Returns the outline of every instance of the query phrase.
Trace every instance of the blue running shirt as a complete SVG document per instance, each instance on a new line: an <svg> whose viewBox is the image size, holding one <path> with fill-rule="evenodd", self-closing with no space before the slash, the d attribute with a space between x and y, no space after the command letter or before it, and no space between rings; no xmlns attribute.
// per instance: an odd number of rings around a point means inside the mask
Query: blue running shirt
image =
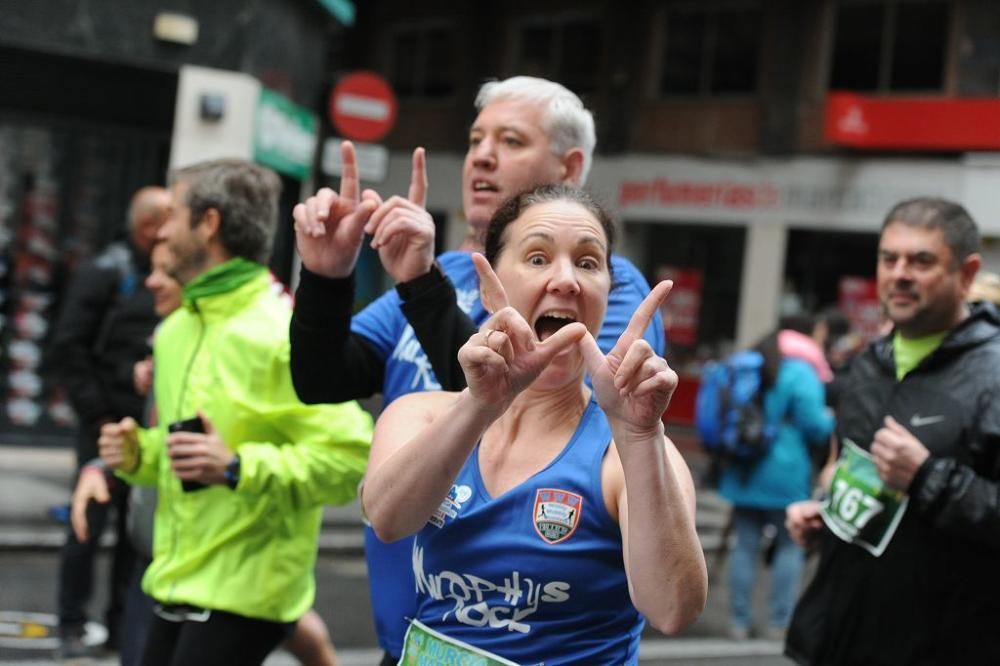
<svg viewBox="0 0 1000 666"><path fill-rule="evenodd" d="M352 318L351 330L369 340L384 360L383 398L386 405L403 395L414 392L441 389L426 355L401 309L401 301L395 289L390 289ZM365 548L372 607L380 646L395 656L401 653L409 618L415 617L414 579L409 562L412 537L387 545L378 540L371 528L365 528ZM604 322L597 339L599 347L606 353L614 346L638 306L650 290L648 283L636 267L624 257L612 255L613 285ZM469 253L454 251L442 254L437 260L454 285L459 306L477 325L481 325L489 316L480 303L478 278ZM665 337L661 315L657 313L644 336L657 354L665 351Z"/></svg>
<svg viewBox="0 0 1000 666"><path fill-rule="evenodd" d="M479 445L467 459L447 498L415 538L412 561L418 593L417 619L437 632L521 664L578 664L618 666L637 663L639 638L645 621L631 603L623 559L620 526L607 512L602 492L601 475L602 462L612 437L606 417L592 398L567 446L546 468L496 498L488 495L479 466Z"/></svg>

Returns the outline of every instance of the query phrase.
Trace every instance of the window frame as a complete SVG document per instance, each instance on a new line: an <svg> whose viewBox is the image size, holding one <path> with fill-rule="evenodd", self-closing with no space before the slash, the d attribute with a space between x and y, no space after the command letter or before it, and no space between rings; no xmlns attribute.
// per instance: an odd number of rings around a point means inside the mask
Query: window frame
<svg viewBox="0 0 1000 666"><path fill-rule="evenodd" d="M764 57L763 39L766 21L766 7L760 0L722 0L709 4L693 1L677 2L661 8L654 17L654 22L655 61L652 68L649 88L650 96L663 101L692 102L702 102L712 100L731 100L744 101L758 97L761 93ZM757 45L756 62L756 73L753 89L745 92L716 92L712 90L715 49L718 33L717 16L722 13L747 10L756 11L760 16L760 39ZM671 92L663 89L663 76L665 72L668 43L670 13L699 13L705 15L707 20L706 34L701 46L701 69L698 76L699 84L697 92Z"/></svg>
<svg viewBox="0 0 1000 666"><path fill-rule="evenodd" d="M398 22L389 26L385 32L387 45L384 51L384 70L398 97L402 100L453 101L460 95L462 75L459 70L460 60L458 56L461 33L457 21L451 17L440 17L414 21ZM428 64L430 34L439 30L450 33L454 52L452 71L451 92L441 95L427 95L428 75L430 68ZM408 33L416 34L417 40L415 63L414 88L416 92L402 92L400 88L397 69L399 40L401 36Z"/></svg>
<svg viewBox="0 0 1000 666"><path fill-rule="evenodd" d="M952 0L837 0L833 5L832 10L829 49L829 65L827 71L827 89L883 96L947 95L952 87L954 49L955 51L955 24L959 9ZM897 27L898 7L902 5L943 5L947 12L946 22L943 28L943 49L941 55L941 81L939 86L935 88L892 87L893 61ZM842 7L881 6L885 10L884 19L880 37L878 70L875 89L867 89L835 87L833 83L834 69L836 65L836 52L837 38L840 27L840 11Z"/></svg>
<svg viewBox="0 0 1000 666"><path fill-rule="evenodd" d="M605 70L607 66L608 35L598 10L583 8L545 14L530 14L513 18L509 26L511 38L509 41L510 49L505 59L507 72L518 74L525 73L522 58L525 30L532 28L552 28L554 32L550 62L546 63L546 71L535 74L556 81L566 86L581 97L599 94L602 90ZM601 41L597 58L597 67L591 89L580 90L562 79L565 33L566 25L577 22L591 22L600 34Z"/></svg>

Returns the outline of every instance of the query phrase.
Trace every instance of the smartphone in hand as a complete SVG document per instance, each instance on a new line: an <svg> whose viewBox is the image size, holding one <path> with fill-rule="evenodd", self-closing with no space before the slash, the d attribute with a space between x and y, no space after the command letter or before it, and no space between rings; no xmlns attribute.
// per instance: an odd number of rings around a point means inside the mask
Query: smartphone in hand
<svg viewBox="0 0 1000 666"><path fill-rule="evenodd" d="M174 422L168 425L168 433L180 432L205 433L204 423L198 415L194 417ZM206 488L209 486L196 481L192 481L182 480L182 487L185 492L191 492Z"/></svg>

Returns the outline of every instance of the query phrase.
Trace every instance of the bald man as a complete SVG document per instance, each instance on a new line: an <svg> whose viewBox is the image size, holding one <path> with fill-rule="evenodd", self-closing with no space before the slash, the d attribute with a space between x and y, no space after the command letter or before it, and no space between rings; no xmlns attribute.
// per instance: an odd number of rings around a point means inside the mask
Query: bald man
<svg viewBox="0 0 1000 666"><path fill-rule="evenodd" d="M53 371L72 404L79 419L76 447L78 469L97 456L97 441L100 425L129 416L140 419L145 399L135 393L132 378L133 364L146 357L148 341L158 320L151 293L144 287L144 278L149 272L149 255L168 211L171 199L169 191L161 187L143 187L132 196L127 215L127 239L110 244L102 253L84 264L71 276L54 333L50 355ZM88 648L83 644L85 609L91 595L94 559L98 537L80 544L70 528L62 553L59 577L60 657L88 656ZM125 533L126 488L120 483L113 493L118 538L114 555L106 621L109 633L106 648L116 649L122 609L134 557ZM88 516L93 535L99 537L106 523L110 505L94 504Z"/></svg>

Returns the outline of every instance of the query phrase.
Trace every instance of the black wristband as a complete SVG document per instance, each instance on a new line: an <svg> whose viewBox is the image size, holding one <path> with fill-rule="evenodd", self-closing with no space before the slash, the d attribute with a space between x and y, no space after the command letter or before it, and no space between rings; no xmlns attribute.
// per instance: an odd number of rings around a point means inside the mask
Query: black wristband
<svg viewBox="0 0 1000 666"><path fill-rule="evenodd" d="M432 264L428 272L411 280L397 284L396 289L397 293L404 302L437 285L441 284L446 278L436 259Z"/></svg>
<svg viewBox="0 0 1000 666"><path fill-rule="evenodd" d="M232 460L227 466L224 473L225 482L230 489L235 489L239 483L241 471L241 458L237 453Z"/></svg>
<svg viewBox="0 0 1000 666"><path fill-rule="evenodd" d="M97 457L87 461L84 465L84 467L94 467L102 470L103 471L107 471L107 466L103 459L99 457Z"/></svg>

